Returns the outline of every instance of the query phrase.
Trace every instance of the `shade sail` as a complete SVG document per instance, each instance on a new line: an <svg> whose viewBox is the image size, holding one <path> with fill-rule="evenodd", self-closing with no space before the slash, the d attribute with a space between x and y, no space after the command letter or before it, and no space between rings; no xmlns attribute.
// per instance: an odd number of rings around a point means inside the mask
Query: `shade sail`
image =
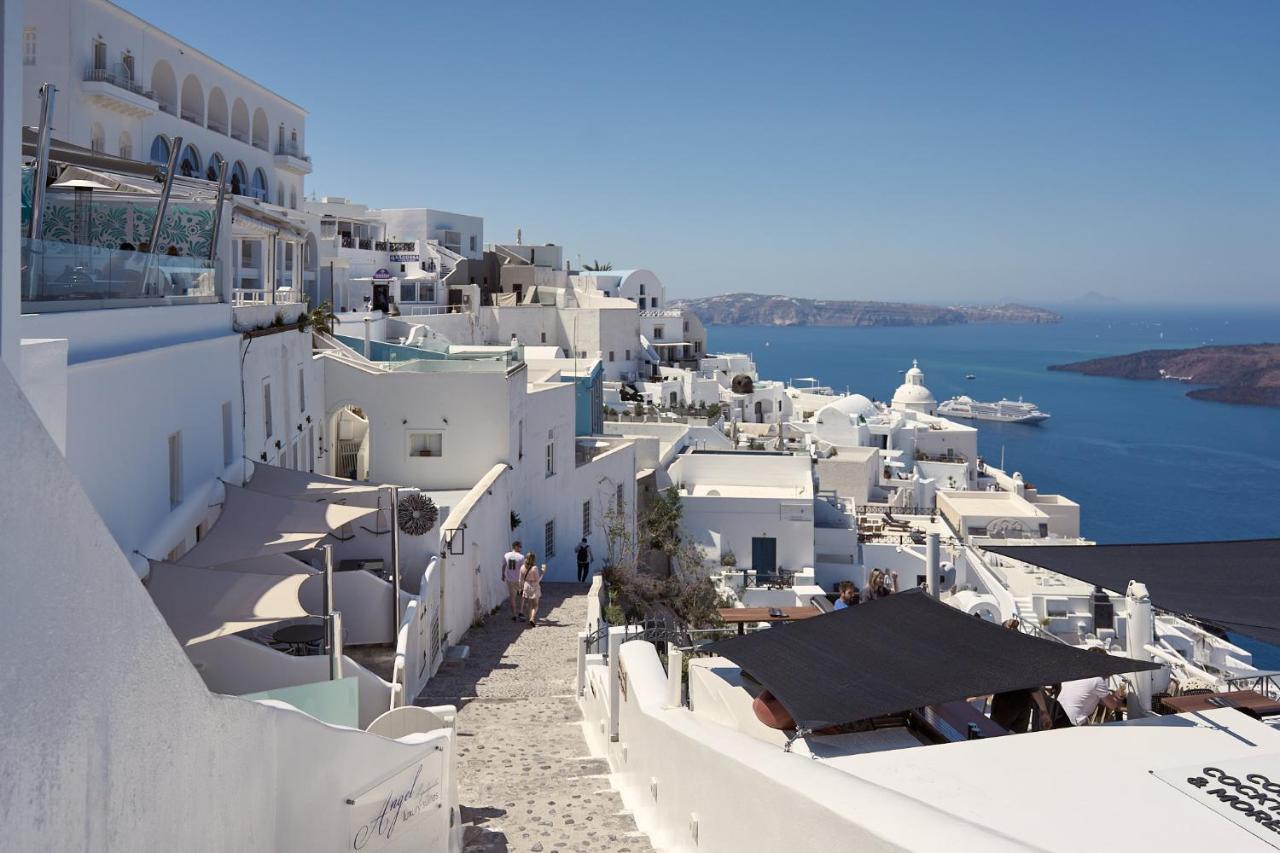
<svg viewBox="0 0 1280 853"><path fill-rule="evenodd" d="M195 546L177 561L179 565L205 568L272 554L278 554L314 546L330 533L338 530L343 526L379 512L375 507L353 507L331 503L307 502L279 497L226 484L222 512L211 528Z"/></svg>
<svg viewBox="0 0 1280 853"><path fill-rule="evenodd" d="M1280 644L1280 539L1178 543L1075 546L1014 546L988 547L984 549L1026 562L1123 594L1132 579L1145 584L1154 607L1194 617L1273 644Z"/></svg>
<svg viewBox="0 0 1280 853"><path fill-rule="evenodd" d="M299 599L300 588L314 574L302 573L289 575L218 571L152 561L147 587L152 599L179 641L186 646L288 619L311 616Z"/></svg>
<svg viewBox="0 0 1280 853"><path fill-rule="evenodd" d="M380 487L347 479L322 475L254 462L252 477L243 488L266 494L299 500L333 501L347 498L354 495L376 495Z"/></svg>
<svg viewBox="0 0 1280 853"><path fill-rule="evenodd" d="M1089 652L1054 641L1032 637L974 617L935 600L922 591L911 590L817 617L713 643L704 649L728 658L772 693L802 728L816 729L980 695L1041 686L1068 680L1160 668L1157 664Z"/></svg>

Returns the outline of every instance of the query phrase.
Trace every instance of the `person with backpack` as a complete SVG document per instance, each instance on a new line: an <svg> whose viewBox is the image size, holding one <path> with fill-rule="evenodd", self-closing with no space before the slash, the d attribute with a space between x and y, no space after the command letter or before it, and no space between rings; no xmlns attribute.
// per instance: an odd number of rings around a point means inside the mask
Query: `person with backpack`
<svg viewBox="0 0 1280 853"><path fill-rule="evenodd" d="M577 574L579 583L585 583L589 577L590 571L590 564L592 560L592 553L586 537L583 537L575 550L577 561Z"/></svg>

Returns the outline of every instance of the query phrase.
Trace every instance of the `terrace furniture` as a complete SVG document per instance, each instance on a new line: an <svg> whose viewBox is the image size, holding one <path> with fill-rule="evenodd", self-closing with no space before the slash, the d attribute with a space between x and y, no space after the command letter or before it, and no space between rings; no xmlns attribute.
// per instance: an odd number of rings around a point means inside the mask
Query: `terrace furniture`
<svg viewBox="0 0 1280 853"><path fill-rule="evenodd" d="M1280 715L1280 702L1254 690L1243 690L1212 693L1203 693L1163 698L1162 702L1169 714L1185 713L1212 710L1219 708L1233 707L1259 717Z"/></svg>
<svg viewBox="0 0 1280 853"><path fill-rule="evenodd" d="M722 621L728 624L736 624L738 628L738 634L744 634L746 623L767 622L787 622L806 619L823 615L821 611L813 607L787 607L781 608L752 607L748 608L721 608L717 611ZM770 615L771 610L779 611L784 615L778 616Z"/></svg>
<svg viewBox="0 0 1280 853"><path fill-rule="evenodd" d="M274 631L271 636L273 641L289 648L289 654L298 655L307 655L318 645L323 645L326 635L325 625L321 623L311 622L289 624Z"/></svg>

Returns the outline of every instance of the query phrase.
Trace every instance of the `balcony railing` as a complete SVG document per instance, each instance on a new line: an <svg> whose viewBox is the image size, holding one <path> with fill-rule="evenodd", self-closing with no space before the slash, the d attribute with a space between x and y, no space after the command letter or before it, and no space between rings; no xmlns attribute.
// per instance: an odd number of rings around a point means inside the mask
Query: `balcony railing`
<svg viewBox="0 0 1280 853"><path fill-rule="evenodd" d="M291 141L278 143L276 147L275 154L280 155L285 155L297 158L309 162L311 158L303 152L301 147L297 142Z"/></svg>
<svg viewBox="0 0 1280 853"><path fill-rule="evenodd" d="M85 81L92 82L103 82L148 98L153 98L153 94L133 79L123 66L117 69L90 67L85 74Z"/></svg>
<svg viewBox="0 0 1280 853"><path fill-rule="evenodd" d="M187 121L203 126L204 122L203 116L197 112L183 108L180 112L180 117Z"/></svg>
<svg viewBox="0 0 1280 853"><path fill-rule="evenodd" d="M386 241L375 241L375 249L379 251L400 252L410 252L416 250L416 244L412 242Z"/></svg>
<svg viewBox="0 0 1280 853"><path fill-rule="evenodd" d="M163 101L159 103L159 108L161 111L176 117L178 114L177 106Z"/></svg>
<svg viewBox="0 0 1280 853"><path fill-rule="evenodd" d="M233 129L230 133L231 138L246 144L250 143L249 136L242 131L238 131Z"/></svg>
<svg viewBox="0 0 1280 853"><path fill-rule="evenodd" d="M233 293L233 306L262 305L289 305L303 303L307 297L301 291L289 289L268 290L249 288L234 288Z"/></svg>
<svg viewBox="0 0 1280 853"><path fill-rule="evenodd" d="M143 304L162 304L176 302L210 301L216 298L218 262L202 258L169 256L45 240L24 239L22 243L22 299L24 303L48 303L45 310L85 310Z"/></svg>
<svg viewBox="0 0 1280 853"><path fill-rule="evenodd" d="M357 240L357 247L362 250L373 250L373 240L361 238Z"/></svg>
<svg viewBox="0 0 1280 853"><path fill-rule="evenodd" d="M915 461L921 461L947 463L963 464L967 461L964 456L958 453L946 454L932 454L921 451L916 451L915 456Z"/></svg>

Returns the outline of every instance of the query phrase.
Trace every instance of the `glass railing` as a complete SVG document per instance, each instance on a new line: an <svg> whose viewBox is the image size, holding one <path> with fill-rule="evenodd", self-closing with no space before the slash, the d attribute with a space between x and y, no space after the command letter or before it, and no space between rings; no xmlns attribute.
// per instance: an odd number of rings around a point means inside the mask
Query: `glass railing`
<svg viewBox="0 0 1280 853"><path fill-rule="evenodd" d="M22 239L22 302L58 303L59 310L93 309L143 303L160 304L171 302L212 301L217 298L218 262L203 258L151 254L127 249L116 249L46 240Z"/></svg>

